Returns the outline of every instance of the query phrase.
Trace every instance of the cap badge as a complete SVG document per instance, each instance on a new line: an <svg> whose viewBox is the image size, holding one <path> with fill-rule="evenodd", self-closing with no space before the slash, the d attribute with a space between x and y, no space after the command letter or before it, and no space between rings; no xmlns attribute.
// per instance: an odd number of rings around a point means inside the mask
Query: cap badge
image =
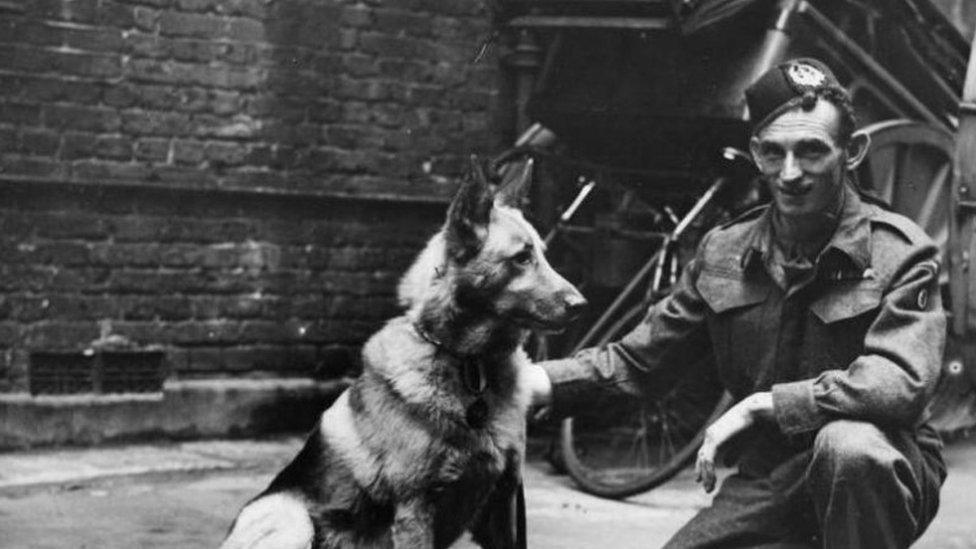
<svg viewBox="0 0 976 549"><path fill-rule="evenodd" d="M815 87L823 85L826 81L826 76L823 71L816 67L808 64L800 63L796 63L789 66L786 74L794 85L804 87Z"/></svg>

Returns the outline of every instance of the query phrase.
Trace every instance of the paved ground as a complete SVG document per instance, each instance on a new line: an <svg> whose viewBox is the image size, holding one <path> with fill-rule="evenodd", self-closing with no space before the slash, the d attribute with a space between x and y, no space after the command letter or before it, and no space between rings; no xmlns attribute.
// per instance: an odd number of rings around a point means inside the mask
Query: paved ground
<svg viewBox="0 0 976 549"><path fill-rule="evenodd" d="M0 547L13 549L44 548L175 548L215 548L238 507L266 483L275 469L297 449L298 439L271 441L210 442L0 455ZM609 547L626 549L658 547L688 518L709 500L686 473L659 489L626 502L606 501L577 492L566 477L553 476L545 463L532 461L526 471L530 547L537 548ZM976 439L956 443L949 448L950 478L943 491L943 510L917 547L925 549L976 548L976 523L972 509L976 506Z"/></svg>

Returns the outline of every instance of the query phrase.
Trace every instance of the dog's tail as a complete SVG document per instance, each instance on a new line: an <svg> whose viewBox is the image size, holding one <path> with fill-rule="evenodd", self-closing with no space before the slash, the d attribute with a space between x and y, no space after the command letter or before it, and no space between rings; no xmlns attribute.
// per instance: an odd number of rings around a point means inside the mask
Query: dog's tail
<svg viewBox="0 0 976 549"><path fill-rule="evenodd" d="M282 493L261 497L246 505L231 527L230 532L219 549L311 549L314 535L314 529L306 507L297 498Z"/></svg>

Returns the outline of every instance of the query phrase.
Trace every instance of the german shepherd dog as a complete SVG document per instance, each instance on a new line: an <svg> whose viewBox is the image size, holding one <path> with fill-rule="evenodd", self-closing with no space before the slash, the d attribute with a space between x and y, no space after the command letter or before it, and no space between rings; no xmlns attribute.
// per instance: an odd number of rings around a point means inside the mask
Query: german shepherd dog
<svg viewBox="0 0 976 549"><path fill-rule="evenodd" d="M364 372L323 415L298 455L274 478L269 487L241 510L222 549L375 547L440 548L449 546L468 529L483 548L509 548L524 544L524 533L518 533L515 501L520 492L528 395L519 373L528 360L521 346L530 329L555 330L565 325L586 303L575 287L555 272L544 257L544 243L518 209L524 184L491 185L485 167L475 162L448 210L445 226L430 241L401 282L400 299L409 308L371 337L363 348Z"/></svg>

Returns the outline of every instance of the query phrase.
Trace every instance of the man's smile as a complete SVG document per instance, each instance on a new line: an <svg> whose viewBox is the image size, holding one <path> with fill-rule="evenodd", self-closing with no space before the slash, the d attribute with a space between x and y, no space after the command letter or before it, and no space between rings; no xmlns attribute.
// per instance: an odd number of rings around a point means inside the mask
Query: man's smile
<svg viewBox="0 0 976 549"><path fill-rule="evenodd" d="M810 193L813 189L814 185L785 185L781 184L777 186L777 190L782 194L793 197L801 197Z"/></svg>

